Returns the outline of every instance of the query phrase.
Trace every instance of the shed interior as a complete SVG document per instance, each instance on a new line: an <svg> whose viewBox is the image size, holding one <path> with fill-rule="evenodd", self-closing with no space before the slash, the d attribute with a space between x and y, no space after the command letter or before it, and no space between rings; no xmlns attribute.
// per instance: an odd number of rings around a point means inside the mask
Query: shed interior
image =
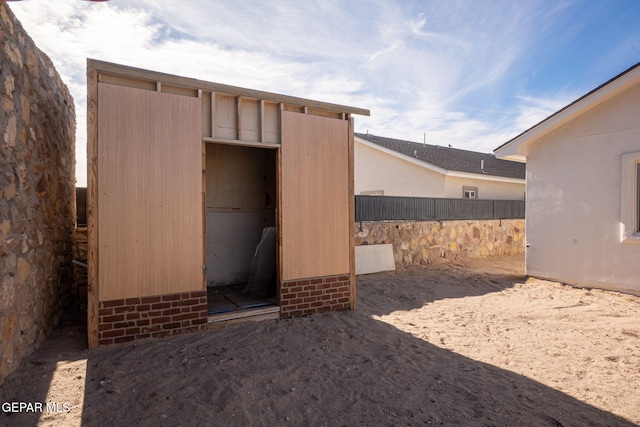
<svg viewBox="0 0 640 427"><path fill-rule="evenodd" d="M208 314L213 315L265 307L277 306L276 239L276 149L206 143L206 241Z"/></svg>

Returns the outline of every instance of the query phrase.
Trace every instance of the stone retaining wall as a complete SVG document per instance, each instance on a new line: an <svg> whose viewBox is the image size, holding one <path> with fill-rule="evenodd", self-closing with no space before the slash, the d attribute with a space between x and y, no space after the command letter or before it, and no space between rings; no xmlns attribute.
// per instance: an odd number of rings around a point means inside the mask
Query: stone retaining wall
<svg viewBox="0 0 640 427"><path fill-rule="evenodd" d="M75 113L72 97L47 56L37 49L5 2L0 2L0 345L0 383L17 367L21 359L32 352L44 338L46 332L59 321L63 305L70 301L72 293L72 238L75 214Z"/></svg>
<svg viewBox="0 0 640 427"><path fill-rule="evenodd" d="M355 223L356 245L381 244L392 244L396 268L404 268L416 265L424 265L445 259L458 259L468 257L481 257L507 255L524 253L525 245L524 219L512 220L445 221L388 221Z"/></svg>

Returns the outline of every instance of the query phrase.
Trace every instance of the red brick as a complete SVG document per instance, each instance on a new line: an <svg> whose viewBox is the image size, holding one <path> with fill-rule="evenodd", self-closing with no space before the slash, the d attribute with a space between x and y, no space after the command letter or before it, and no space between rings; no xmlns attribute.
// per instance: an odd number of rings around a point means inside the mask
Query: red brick
<svg viewBox="0 0 640 427"><path fill-rule="evenodd" d="M134 312L133 313L129 313L126 315L126 319L129 320L135 320L140 318L140 313Z"/></svg>
<svg viewBox="0 0 640 427"><path fill-rule="evenodd" d="M171 329L175 329L180 328L181 325L180 322L174 322L170 323L166 323L162 325L162 329L164 330Z"/></svg>
<svg viewBox="0 0 640 427"><path fill-rule="evenodd" d="M299 298L291 300L288 302L290 305L294 305L299 304L303 302L302 298Z"/></svg>
<svg viewBox="0 0 640 427"><path fill-rule="evenodd" d="M207 304L205 303L203 304L201 304L194 306L191 307L191 312L196 312L207 311Z"/></svg>
<svg viewBox="0 0 640 427"><path fill-rule="evenodd" d="M295 293L299 292L303 290L303 287L299 286L297 286L293 287L287 288L287 292Z"/></svg>
<svg viewBox="0 0 640 427"><path fill-rule="evenodd" d="M168 331L164 330L166 331L159 331L151 333L151 336L155 338L160 338L164 337L169 336L172 334L172 331Z"/></svg>
<svg viewBox="0 0 640 427"><path fill-rule="evenodd" d="M135 322L116 322L118 323L114 323L114 328L119 329L130 327L135 325Z"/></svg>
<svg viewBox="0 0 640 427"><path fill-rule="evenodd" d="M125 304L124 300L122 299L118 300L104 301L100 303L103 308L106 308L120 306Z"/></svg>
<svg viewBox="0 0 640 427"><path fill-rule="evenodd" d="M99 323L98 330L101 331L105 331L110 330L113 328L113 324L111 323L101 323L100 325Z"/></svg>
<svg viewBox="0 0 640 427"><path fill-rule="evenodd" d="M99 311L99 316L104 316L113 314L113 309L111 308L100 308Z"/></svg>
<svg viewBox="0 0 640 427"><path fill-rule="evenodd" d="M338 276L338 280L348 282L350 279L351 278L347 275L341 275L343 276Z"/></svg>
<svg viewBox="0 0 640 427"><path fill-rule="evenodd" d="M118 322L124 320L124 315L122 314L118 314L120 315L105 316L104 318L100 319L100 323Z"/></svg>
<svg viewBox="0 0 640 427"><path fill-rule="evenodd" d="M121 307L117 307L113 308L113 310L114 314L118 314L128 312L135 311L135 306L119 306Z"/></svg>
<svg viewBox="0 0 640 427"><path fill-rule="evenodd" d="M171 307L171 303L167 302L158 302L151 305L151 309L154 310L169 308Z"/></svg>
<svg viewBox="0 0 640 427"><path fill-rule="evenodd" d="M162 297L160 296L153 296L149 297L142 297L141 299L141 303L144 304L151 304L160 302L162 299Z"/></svg>
<svg viewBox="0 0 640 427"><path fill-rule="evenodd" d="M133 341L137 338L133 336L125 336L123 337L119 337L114 339L113 342L116 343L120 343Z"/></svg>
<svg viewBox="0 0 640 427"><path fill-rule="evenodd" d="M180 301L180 306L188 306L197 305L199 304L199 300L197 299L186 299Z"/></svg>
<svg viewBox="0 0 640 427"><path fill-rule="evenodd" d="M172 294L170 295L163 295L162 297L162 301L173 301L181 299L179 294Z"/></svg>
<svg viewBox="0 0 640 427"><path fill-rule="evenodd" d="M321 278L313 278L315 279L311 279L310 282L312 284L319 284L323 282L323 279Z"/></svg>
<svg viewBox="0 0 640 427"><path fill-rule="evenodd" d="M310 280L300 280L296 282L297 285L302 286L308 285L310 282Z"/></svg>
<svg viewBox="0 0 640 427"><path fill-rule="evenodd" d="M114 340L112 339L99 339L99 345L109 345L114 343Z"/></svg>
<svg viewBox="0 0 640 427"><path fill-rule="evenodd" d="M128 335L136 335L140 333L140 328L136 327L132 328L129 328L125 330L125 334Z"/></svg>
<svg viewBox="0 0 640 427"><path fill-rule="evenodd" d="M152 333L160 330L160 325L153 325L155 326L150 326L141 328L141 332L144 333L148 332Z"/></svg>
<svg viewBox="0 0 640 427"><path fill-rule="evenodd" d="M288 300L296 298L296 294L286 294L281 296L281 299L286 300Z"/></svg>
<svg viewBox="0 0 640 427"><path fill-rule="evenodd" d="M163 317L159 317L151 319L152 324L157 324L166 323L170 321L172 319L168 316L161 316Z"/></svg>
<svg viewBox="0 0 640 427"><path fill-rule="evenodd" d="M337 281L338 280L337 277L333 276L335 277L326 277L324 280L325 283L332 283Z"/></svg>
<svg viewBox="0 0 640 427"><path fill-rule="evenodd" d="M124 330L120 329L116 330L112 330L101 333L101 336L104 338L109 338L116 337L124 335Z"/></svg>
<svg viewBox="0 0 640 427"><path fill-rule="evenodd" d="M150 324L150 319L141 319L136 322L137 327L138 326L145 326Z"/></svg>
<svg viewBox="0 0 640 427"><path fill-rule="evenodd" d="M310 293L310 295L313 297L318 296L323 294L323 291L319 290L315 290Z"/></svg>
<svg viewBox="0 0 640 427"><path fill-rule="evenodd" d="M191 320L191 324L194 325L199 325L206 324L207 322L207 318L197 318L199 319L195 319Z"/></svg>
<svg viewBox="0 0 640 427"><path fill-rule="evenodd" d="M297 295L299 298L302 298L310 296L310 292L306 291L304 292L298 292Z"/></svg>
<svg viewBox="0 0 640 427"><path fill-rule="evenodd" d="M171 320L174 321L178 321L194 319L199 317L199 313L184 313L186 314L182 314L174 316L173 316Z"/></svg>
<svg viewBox="0 0 640 427"><path fill-rule="evenodd" d="M136 308L136 310L140 312L143 311L148 311L150 309L150 305L146 304L144 305L138 305Z"/></svg>
<svg viewBox="0 0 640 427"><path fill-rule="evenodd" d="M324 305L322 301L317 301L312 303L311 302L310 307L320 307Z"/></svg>
<svg viewBox="0 0 640 427"><path fill-rule="evenodd" d="M171 308L162 311L162 315L165 316L172 315L176 314L181 313L181 309L179 308Z"/></svg>
<svg viewBox="0 0 640 427"><path fill-rule="evenodd" d="M125 304L128 305L135 305L140 304L140 299L138 298L129 298L125 299Z"/></svg>
<svg viewBox="0 0 640 427"><path fill-rule="evenodd" d="M148 317L152 318L162 316L162 312L161 310L158 310L154 311L147 311Z"/></svg>
<svg viewBox="0 0 640 427"><path fill-rule="evenodd" d="M207 293L206 289L205 291L192 291L190 294L192 298L197 298L206 297Z"/></svg>

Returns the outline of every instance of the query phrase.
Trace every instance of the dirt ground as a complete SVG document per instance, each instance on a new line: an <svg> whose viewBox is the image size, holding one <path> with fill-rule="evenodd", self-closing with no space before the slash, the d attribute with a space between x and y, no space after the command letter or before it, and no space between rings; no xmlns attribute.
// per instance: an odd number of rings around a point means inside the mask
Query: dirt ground
<svg viewBox="0 0 640 427"><path fill-rule="evenodd" d="M338 312L291 319L235 324L218 330L87 350L84 328L76 325L59 328L0 388L1 402L58 403L58 411L0 413L0 425L53 425L120 426L124 425L317 426L455 425L474 426L631 426L640 423L640 298L606 291L574 288L565 285L524 277L522 256L473 260L428 266L419 270L380 273L358 277L358 309L354 312Z"/></svg>

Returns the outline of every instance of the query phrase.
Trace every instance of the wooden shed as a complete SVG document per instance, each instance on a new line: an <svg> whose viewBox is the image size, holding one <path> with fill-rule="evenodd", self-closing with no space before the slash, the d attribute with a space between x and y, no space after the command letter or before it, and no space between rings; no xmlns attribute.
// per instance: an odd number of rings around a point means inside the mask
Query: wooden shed
<svg viewBox="0 0 640 427"><path fill-rule="evenodd" d="M89 59L87 71L88 97L88 341L90 346L205 329L208 324L252 316L284 317L355 308L353 160L354 147L353 114L370 115L367 110L175 76Z"/></svg>

